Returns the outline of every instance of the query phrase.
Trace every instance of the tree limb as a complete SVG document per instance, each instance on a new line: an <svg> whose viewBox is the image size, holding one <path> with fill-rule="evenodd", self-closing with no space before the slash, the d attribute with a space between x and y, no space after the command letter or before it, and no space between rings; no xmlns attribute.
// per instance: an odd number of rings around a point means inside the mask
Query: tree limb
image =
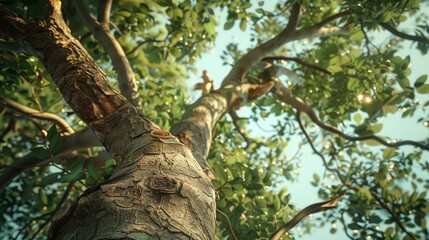
<svg viewBox="0 0 429 240"><path fill-rule="evenodd" d="M235 63L234 66L226 77L222 84L222 86L234 81L241 81L248 69L258 63L264 57L271 52L277 49L289 41L292 40L298 23L301 10L301 4L295 3L292 8L288 23L284 30L278 34L278 35L257 47L251 50Z"/></svg>
<svg viewBox="0 0 429 240"><path fill-rule="evenodd" d="M354 186L346 182L344 178L337 169L331 168L328 164L322 153L319 152L315 147L301 120L300 116L300 112L298 109L297 116L297 120L301 129L315 154L319 156L322 160L324 165L327 170L335 173L340 180L343 185L348 189L352 189L356 191L358 191L362 188L359 186ZM401 222L398 217L392 209L381 200L375 192L371 191L370 190L371 195L380 205L383 208L390 214L394 221L404 233L405 233L412 239L416 240L417 238L414 237L405 227ZM345 227L346 234L349 235L348 234ZM344 219L341 220L344 221Z"/></svg>
<svg viewBox="0 0 429 240"><path fill-rule="evenodd" d="M76 9L79 15L92 33L98 40L112 60L112 64L118 75L119 88L122 94L135 106L140 109L141 105L138 90L138 82L136 79L133 71L122 47L110 31L109 26L109 17L111 6L111 0L105 0L101 1L98 10L100 22L95 20L91 15L87 5L83 0L76 0L75 3Z"/></svg>
<svg viewBox="0 0 429 240"><path fill-rule="evenodd" d="M110 20L110 16L112 4L112 0L101 0L98 7L97 19L100 24L109 25Z"/></svg>
<svg viewBox="0 0 429 240"><path fill-rule="evenodd" d="M318 24L312 27L299 30L296 30L302 5L294 4L291 11L289 22L284 30L272 39L251 50L240 59L237 62L222 82L220 89L216 90L212 93L204 95L188 108L183 116L181 121L173 125L170 131L176 136L193 151L194 156L201 166L206 169L206 173L211 173L210 168L206 160L211 143L212 134L212 130L219 119L227 112L239 106L249 102L271 90L276 82L269 78L257 83L246 83L244 80L245 73L268 54L290 41L297 40L305 37L316 36L322 34L335 34L342 33L345 28L325 28L322 26L347 14L346 13L336 14L323 20Z"/></svg>
<svg viewBox="0 0 429 240"><path fill-rule="evenodd" d="M403 39L409 40L417 42L421 42L428 43L429 41L429 39L427 38L416 35L412 35L402 32L398 30L390 24L388 23L383 22L379 22L379 25L383 27L385 29L390 32L394 35L399 37Z"/></svg>
<svg viewBox="0 0 429 240"><path fill-rule="evenodd" d="M371 134L367 135L359 136L350 136L344 133L336 128L325 123L320 120L314 110L310 106L306 105L304 101L297 97L293 96L291 92L280 82L278 82L277 87L274 92L280 100L290 105L296 109L300 111L305 112L315 124L324 129L340 136L345 139L351 141L355 141L374 140L385 146L390 147L397 147L402 146L409 145L423 149L429 151L429 146L423 144L418 142L408 140L395 142L389 142L380 137Z"/></svg>
<svg viewBox="0 0 429 240"><path fill-rule="evenodd" d="M83 130L62 138L63 142L63 146L58 152L54 153L52 157L56 158L64 156L74 151L90 147L101 146L101 144L96 137L93 132L89 129ZM17 176L21 173L27 169L42 165L52 161L52 158L42 159L37 158L31 153L15 161L9 166L5 168L0 176L0 191L11 181Z"/></svg>
<svg viewBox="0 0 429 240"><path fill-rule="evenodd" d="M330 16L324 19L312 26L300 29L296 29L299 18L299 14L301 10L301 6L295 3L291 11L291 15L289 19L289 23L283 31L273 38L255 48L250 51L240 59L238 60L225 79L222 85L225 85L233 81L241 81L247 71L270 53L288 42L319 36L326 36L343 34L348 30L349 24L346 24L341 27L325 27L327 24L340 18L351 14L351 11L344 11Z"/></svg>
<svg viewBox="0 0 429 240"><path fill-rule="evenodd" d="M306 207L302 210L296 215L288 222L282 227L277 230L276 231L271 237L270 239L273 240L280 240L283 235L291 229L297 224L305 217L311 214L336 208L337 203L341 200L344 195L345 195L346 191L343 192L343 193L331 200L314 204L312 204Z"/></svg>
<svg viewBox="0 0 429 240"><path fill-rule="evenodd" d="M58 116L54 114L45 112L41 112L30 108L20 104L10 99L0 96L0 104L8 108L26 115L27 116L34 118L51 121L57 124L62 130L62 131L65 135L69 135L74 133L74 130L72 128L65 120Z"/></svg>

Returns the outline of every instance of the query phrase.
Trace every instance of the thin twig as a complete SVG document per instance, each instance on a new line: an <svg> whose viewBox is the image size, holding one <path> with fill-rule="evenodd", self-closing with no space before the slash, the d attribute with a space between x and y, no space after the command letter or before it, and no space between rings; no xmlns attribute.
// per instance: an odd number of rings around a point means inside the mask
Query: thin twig
<svg viewBox="0 0 429 240"><path fill-rule="evenodd" d="M226 214L221 211L217 209L216 208L217 215L218 213L217 218L221 219L226 224L227 224L228 227L231 233L234 240L238 240L238 238L236 236L231 224L230 220Z"/></svg>
<svg viewBox="0 0 429 240"><path fill-rule="evenodd" d="M361 31L364 35L365 40L365 44L367 51L369 57L371 51L370 50L369 45L371 45L376 49L379 54L380 52L380 51L377 46L372 43L369 38L364 28L363 22L361 18L359 21L360 21L360 25Z"/></svg>
<svg viewBox="0 0 429 240"><path fill-rule="evenodd" d="M246 142L246 146L243 148L246 149L250 146L251 141L247 136L245 133L245 131L239 126L238 121L240 119L237 114L234 110L230 110L229 113L233 121L233 123L236 129Z"/></svg>
<svg viewBox="0 0 429 240"><path fill-rule="evenodd" d="M388 211L388 212L392 217L395 223L400 227L402 231L408 235L411 239L415 240L419 239L414 236L414 235L407 231L407 230L403 224L400 221L398 217L393 211L393 210L388 207L378 196L377 194L371 191L370 190L371 195L384 209Z"/></svg>
<svg viewBox="0 0 429 240"><path fill-rule="evenodd" d="M329 167L324 157L320 152L316 150L310 137L304 127L300 118L300 113L298 110L297 115L297 119L299 124L311 147L315 153L316 154L321 158L324 164L326 169L332 172L335 172L339 178L342 183L348 188L346 189L352 189L358 191L362 188L357 186L353 186L350 184L348 184L339 172L338 169L334 169ZM418 240L410 233L409 233L400 221L394 212L385 204L383 202L377 195L377 194L372 191L370 191L370 192L372 196L392 217L395 222L401 229L403 231L410 237L415 240Z"/></svg>
<svg viewBox="0 0 429 240"><path fill-rule="evenodd" d="M147 43L156 42L163 42L160 40L153 39L149 39L138 43L133 49L126 53L127 57L128 56L132 54L139 48L143 45Z"/></svg>

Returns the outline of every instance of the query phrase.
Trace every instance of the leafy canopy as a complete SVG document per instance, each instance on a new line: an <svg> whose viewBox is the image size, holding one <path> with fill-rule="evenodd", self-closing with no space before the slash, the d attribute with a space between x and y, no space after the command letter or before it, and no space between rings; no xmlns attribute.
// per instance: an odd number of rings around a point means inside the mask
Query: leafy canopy
<svg viewBox="0 0 429 240"><path fill-rule="evenodd" d="M219 195L217 206L220 217L216 234L222 239L266 239L298 213L293 203L293 193L287 192L287 182L297 180L296 172L303 161L324 161L324 175L314 174L311 182L322 200L332 199L347 191L338 207L301 224L304 233L317 234L317 227L329 224L333 235L339 227L350 239L408 239L428 237L427 218L429 209L427 196L429 163L427 159L428 137L418 145L381 136L380 142L366 136L379 133L383 126L382 118L394 114L428 126L427 106L429 89L427 75L411 78L412 58L398 55L398 49L410 45L425 55L429 47L427 17L419 7L428 7L417 0L399 1L307 1L194 1L162 0L147 1L123 0L113 2L110 21L111 31L122 47L139 82L139 92L145 114L162 128L167 129L181 118L190 98L190 75L203 71L195 66L203 55L216 54L210 51L224 32L233 31L239 36L245 31L252 37L229 43L214 65L232 65L252 48L280 33L288 22L293 3L299 2L304 7L298 27L310 27L340 13L344 14L326 24L329 29L342 28L341 34L311 37L284 46L263 60L284 70L285 74L280 78L294 95L300 98L317 113L319 120L297 112L307 112L289 105L270 93L259 98L218 123L208 159L216 175L213 184ZM1 174L8 172L11 164L30 158L42 161L36 166L29 166L0 192L0 239L44 239L51 217L65 199L78 197L85 188L108 178L115 164L114 159L104 157L102 147L81 148L72 153L60 154L65 144L65 131L58 122L45 119L14 109L4 99L9 99L40 112L56 114L76 131L87 128L67 105L39 61L33 56L0 50L0 92ZM72 1L63 1L64 15L73 32L116 86L118 77L105 50L82 22ZM12 12L28 21L41 20L45 1L2 1ZM321 159L304 159L300 145L311 145ZM372 38L382 30L389 36L380 44ZM90 12L97 15L98 1L88 1ZM413 22L414 29L408 33L400 28L406 22ZM248 72L246 79L256 78L261 71L255 68ZM403 143L415 147L397 147ZM0 45L8 42L2 39Z"/></svg>

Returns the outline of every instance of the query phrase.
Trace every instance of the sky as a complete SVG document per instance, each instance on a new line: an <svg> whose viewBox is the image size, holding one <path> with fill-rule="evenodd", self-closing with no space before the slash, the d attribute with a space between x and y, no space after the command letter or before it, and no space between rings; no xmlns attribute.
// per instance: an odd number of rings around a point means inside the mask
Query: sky
<svg viewBox="0 0 429 240"><path fill-rule="evenodd" d="M226 45L231 42L236 42L240 41L239 47L243 50L251 46L249 31L245 32L240 31L237 25L230 31L223 31L224 16L219 18L221 24L217 27L219 36L212 50L196 61L196 66L200 71L195 75L191 75L190 88L196 83L201 81L201 74L202 70L206 70L211 78L215 80L215 88L219 87L222 80L227 74L231 67L222 65L222 61L220 58L222 51L226 49ZM299 208L303 208L311 204L322 201L318 197L317 192L317 188L311 186L312 177L315 172L322 176L324 172L324 168L319 157L312 153L311 148L306 144L302 150L303 154L301 160L302 167L298 169L299 173L296 182L285 182L287 189L292 195L292 202ZM416 119L423 116L428 119L428 113L424 113L419 110L414 115L418 117L404 119L400 117L400 114L390 114L382 119L383 128L378 135L385 136L402 140L415 140L417 141L426 139L429 134L429 129L421 124L417 124ZM414 50L415 46L409 46L409 44L399 51L399 55L404 57L410 54L412 66L412 75L408 78L412 81L423 74L429 74L429 70L427 68L428 56L422 56L418 51ZM330 223L328 226L322 229L313 229L311 235L298 236L299 228L295 228L293 232L298 239L307 240L313 239L316 234L318 239L345 239L347 238L340 227L335 235L330 234ZM376 44L384 44L391 35L386 32L380 32L374 35ZM298 139L292 139L287 150L287 154L292 155L297 151L297 146L301 140L299 136ZM423 103L429 99L427 95L417 95L417 98ZM408 30L412 33L412 23L402 26L402 30ZM192 94L191 102L195 101L201 94L199 91ZM237 111L238 115L242 116L243 112ZM262 131L255 133L264 134Z"/></svg>

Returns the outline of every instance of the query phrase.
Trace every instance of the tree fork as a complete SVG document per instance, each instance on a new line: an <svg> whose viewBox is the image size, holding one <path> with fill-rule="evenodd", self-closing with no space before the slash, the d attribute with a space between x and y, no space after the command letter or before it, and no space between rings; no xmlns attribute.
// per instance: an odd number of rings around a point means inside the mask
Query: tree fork
<svg viewBox="0 0 429 240"><path fill-rule="evenodd" d="M138 239L146 238L167 239L213 239L215 220L215 195L210 180L194 158L190 150L167 131L160 130L152 121L146 118L120 94L108 84L106 77L79 42L73 36L62 18L60 1L50 0L48 6L48 17L43 21L35 23L27 23L12 14L4 7L0 7L2 29L0 35L12 38L28 52L35 54L42 61L66 100L80 118L89 125L106 148L117 159L117 167L109 180L89 190L75 201L66 203L55 215L50 230L50 239L117 239L121 238Z"/></svg>

